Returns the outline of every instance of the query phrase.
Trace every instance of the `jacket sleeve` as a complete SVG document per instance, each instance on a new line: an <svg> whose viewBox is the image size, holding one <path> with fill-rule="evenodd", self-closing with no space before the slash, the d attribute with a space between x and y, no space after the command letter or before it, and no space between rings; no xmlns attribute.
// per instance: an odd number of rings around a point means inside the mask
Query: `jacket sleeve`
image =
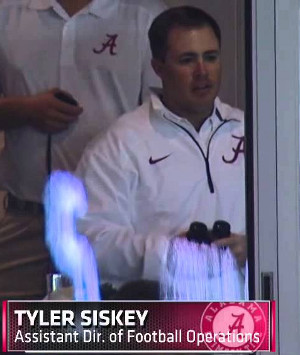
<svg viewBox="0 0 300 355"><path fill-rule="evenodd" d="M117 286L129 281L139 279L159 280L161 268L165 265L170 237L154 235L147 233L142 235L135 232L135 228L131 219L132 212L135 206L133 197L138 176L124 147L114 141L112 135L108 134L98 141L93 147L86 149L77 169L77 174L83 181L87 191L89 207L88 212L85 217L78 222L78 230L89 238L95 252L102 282L109 282Z"/></svg>

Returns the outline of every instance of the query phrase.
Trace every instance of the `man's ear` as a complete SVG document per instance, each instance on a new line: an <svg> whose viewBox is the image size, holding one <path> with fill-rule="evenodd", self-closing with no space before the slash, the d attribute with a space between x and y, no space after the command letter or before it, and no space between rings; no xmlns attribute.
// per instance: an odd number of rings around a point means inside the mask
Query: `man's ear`
<svg viewBox="0 0 300 355"><path fill-rule="evenodd" d="M153 69L156 74L162 79L163 66L164 64L161 60L154 58L152 58L151 63Z"/></svg>

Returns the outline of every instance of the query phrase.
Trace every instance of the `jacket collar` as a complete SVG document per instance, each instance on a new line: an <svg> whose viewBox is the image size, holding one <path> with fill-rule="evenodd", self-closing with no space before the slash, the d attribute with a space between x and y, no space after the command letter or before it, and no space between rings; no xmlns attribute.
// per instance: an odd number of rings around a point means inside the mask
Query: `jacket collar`
<svg viewBox="0 0 300 355"><path fill-rule="evenodd" d="M156 89L152 91L150 98L152 107L154 111L164 118L174 122L178 124L183 125L187 128L191 129L192 125L187 119L179 116L172 112L167 108L165 107L160 98L161 93L161 89ZM208 117L203 125L202 124L201 130L208 124L211 130L213 130L222 123L223 119L220 114L217 108L220 104L220 99L217 97L214 104L214 108L211 116Z"/></svg>

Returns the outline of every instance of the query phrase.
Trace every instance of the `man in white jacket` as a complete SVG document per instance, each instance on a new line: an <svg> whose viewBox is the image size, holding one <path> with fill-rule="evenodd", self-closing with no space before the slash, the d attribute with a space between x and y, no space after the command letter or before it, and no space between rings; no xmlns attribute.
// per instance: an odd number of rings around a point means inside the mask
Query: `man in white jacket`
<svg viewBox="0 0 300 355"><path fill-rule="evenodd" d="M83 180L87 189L89 204L89 211L79 227L90 239L96 254L102 281L111 283L117 287L129 281L140 279L159 280L161 272L166 265L168 252L175 238L183 238L193 221L204 222L210 230L216 220L227 220L231 225L232 235L215 243L219 246L229 246L239 265L244 266L246 258L245 216L244 139L243 112L221 102L217 96L221 78L221 66L220 55L221 39L220 30L214 19L200 9L189 7L180 7L167 10L155 19L149 31L153 69L162 81L162 92L153 93L149 101L132 112L125 115L103 136L87 148L78 166L77 173Z"/></svg>

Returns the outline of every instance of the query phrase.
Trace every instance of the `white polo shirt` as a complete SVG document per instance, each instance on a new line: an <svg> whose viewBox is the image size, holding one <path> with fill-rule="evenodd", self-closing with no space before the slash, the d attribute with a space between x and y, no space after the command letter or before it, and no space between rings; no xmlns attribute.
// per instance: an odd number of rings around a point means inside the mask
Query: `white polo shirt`
<svg viewBox="0 0 300 355"><path fill-rule="evenodd" d="M104 130L122 114L135 108L146 94L149 86L157 85L158 81L150 66L150 57L147 32L153 18L165 8L159 0L152 1L118 0L93 0L89 5L74 16L70 18L56 0L5 0L0 2L0 87L4 96L31 95L57 87L70 92L83 107L84 111L77 122L66 131L52 136L52 149L53 169L74 170L84 148L88 141L96 134ZM46 178L46 149L47 135L39 132L30 127L23 127L18 129L8 130L5 137L5 147L0 158L0 189L8 190L21 199L36 201L40 201Z"/></svg>

